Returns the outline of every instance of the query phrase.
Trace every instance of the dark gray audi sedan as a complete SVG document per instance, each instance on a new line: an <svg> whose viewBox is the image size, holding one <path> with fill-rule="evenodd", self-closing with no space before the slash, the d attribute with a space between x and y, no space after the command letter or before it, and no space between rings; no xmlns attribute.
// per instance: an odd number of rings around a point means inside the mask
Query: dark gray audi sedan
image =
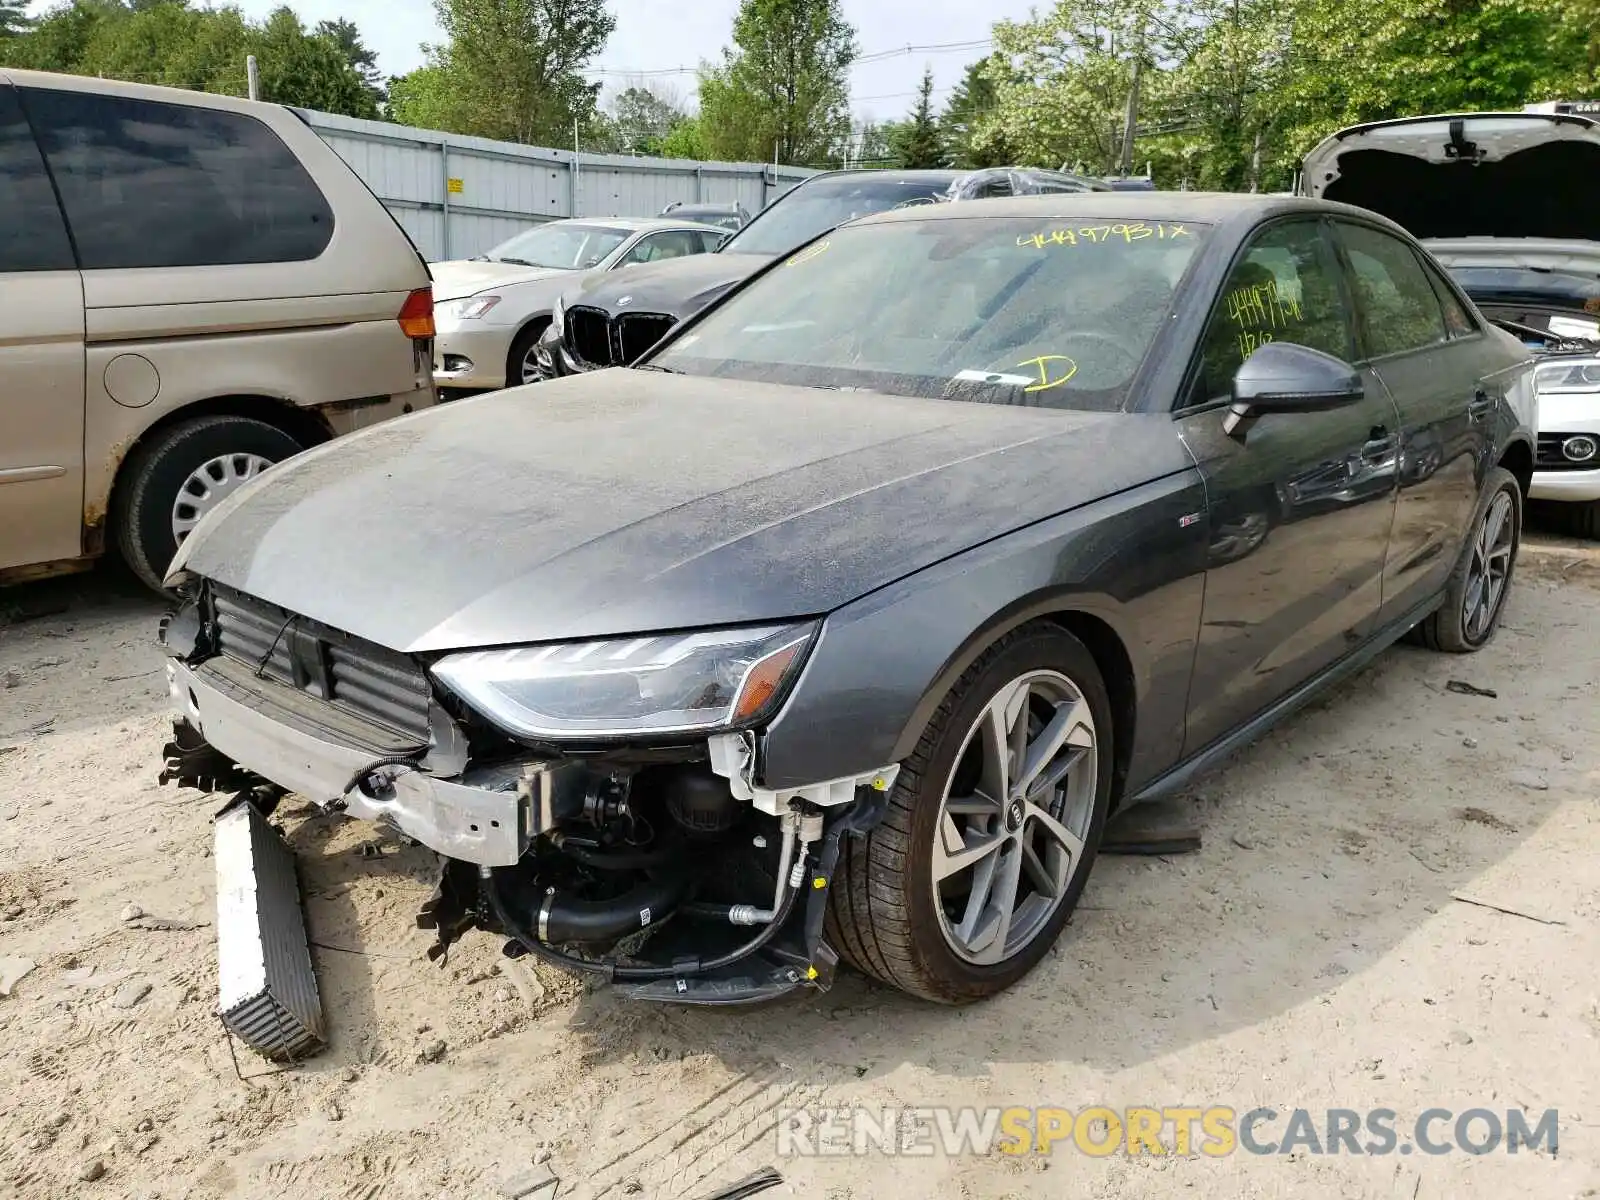
<svg viewBox="0 0 1600 1200"><path fill-rule="evenodd" d="M957 1003L992 995L1029 971L1059 936L1086 882L1109 811L1180 786L1404 635L1440 652L1473 652L1493 636L1511 581L1533 456L1529 351L1491 324L1399 227L1361 210L1300 198L1100 193L909 208L838 228L781 259L681 326L637 365L489 395L379 426L286 462L218 508L181 547L169 582L185 599L164 634L177 719L167 776L271 806L284 791L389 827L439 853L440 885L421 917L445 945L476 927L508 938L508 949L602 976L644 999L729 1004L830 984L839 960L922 998Z"/></svg>

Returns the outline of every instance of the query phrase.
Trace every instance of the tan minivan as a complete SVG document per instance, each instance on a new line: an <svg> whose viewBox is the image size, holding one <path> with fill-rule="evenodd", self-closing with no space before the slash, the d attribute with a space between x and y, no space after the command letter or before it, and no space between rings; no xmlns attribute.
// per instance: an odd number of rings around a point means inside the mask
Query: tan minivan
<svg viewBox="0 0 1600 1200"><path fill-rule="evenodd" d="M428 268L404 232L365 185L296 112L283 107L205 94L0 68L0 584L83 568L114 543L141 579L157 588L180 541L223 498L272 464L320 441L435 402L431 373L432 297Z"/></svg>

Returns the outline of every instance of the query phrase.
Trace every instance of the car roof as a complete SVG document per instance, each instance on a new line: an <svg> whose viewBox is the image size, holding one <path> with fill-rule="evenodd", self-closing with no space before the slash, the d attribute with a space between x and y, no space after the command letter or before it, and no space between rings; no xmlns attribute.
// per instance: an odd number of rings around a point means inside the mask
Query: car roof
<svg viewBox="0 0 1600 1200"><path fill-rule="evenodd" d="M586 217L564 218L543 224L577 224L640 232L651 232L661 230L684 229L724 234L728 231L719 227L671 217L643 218L594 216Z"/></svg>
<svg viewBox="0 0 1600 1200"><path fill-rule="evenodd" d="M1401 227L1371 212L1339 203L1292 196L1229 193L1104 191L996 198L949 205L929 205L889 211L860 218L850 224L863 225L910 221L976 219L1033 218L1038 220L1096 218L1120 221L1188 221L1216 225L1243 224L1253 226L1267 217L1298 212L1351 215L1397 229Z"/></svg>
<svg viewBox="0 0 1600 1200"><path fill-rule="evenodd" d="M893 169L841 170L823 171L804 179L794 186L802 188L818 182L851 178L869 178L907 182L948 183L972 173L964 170L946 169Z"/></svg>
<svg viewBox="0 0 1600 1200"><path fill-rule="evenodd" d="M675 205L670 211L675 212L687 210L696 211L708 211L731 212L741 210L742 206L738 201L718 202L685 202Z"/></svg>

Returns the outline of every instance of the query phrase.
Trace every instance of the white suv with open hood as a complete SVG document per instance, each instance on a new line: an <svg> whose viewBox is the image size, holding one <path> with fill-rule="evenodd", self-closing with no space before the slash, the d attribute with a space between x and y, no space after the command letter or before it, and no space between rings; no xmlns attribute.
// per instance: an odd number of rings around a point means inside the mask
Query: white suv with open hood
<svg viewBox="0 0 1600 1200"><path fill-rule="evenodd" d="M1600 121L1559 111L1421 116L1354 126L1326 138L1305 159L1302 190L1311 195L1361 206L1393 219L1423 241L1491 319L1521 337L1544 359L1536 372L1539 438L1531 498L1565 502L1556 510L1574 532L1600 538L1600 202Z"/></svg>

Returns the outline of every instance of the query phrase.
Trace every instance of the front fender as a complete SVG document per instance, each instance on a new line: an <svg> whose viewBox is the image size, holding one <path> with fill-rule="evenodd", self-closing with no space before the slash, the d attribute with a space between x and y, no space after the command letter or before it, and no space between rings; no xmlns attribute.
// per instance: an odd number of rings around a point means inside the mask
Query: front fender
<svg viewBox="0 0 1600 1200"><path fill-rule="evenodd" d="M1189 678L1200 621L1207 539L1203 485L1198 472L1187 469L965 551L829 614L815 649L788 703L761 738L760 777L766 787L787 787L869 771L909 756L931 716L957 679L997 638L1027 621L1062 613L1081 612L1104 622L1120 640L1132 669L1136 719L1127 783L1132 787L1174 763L1181 749Z"/></svg>

